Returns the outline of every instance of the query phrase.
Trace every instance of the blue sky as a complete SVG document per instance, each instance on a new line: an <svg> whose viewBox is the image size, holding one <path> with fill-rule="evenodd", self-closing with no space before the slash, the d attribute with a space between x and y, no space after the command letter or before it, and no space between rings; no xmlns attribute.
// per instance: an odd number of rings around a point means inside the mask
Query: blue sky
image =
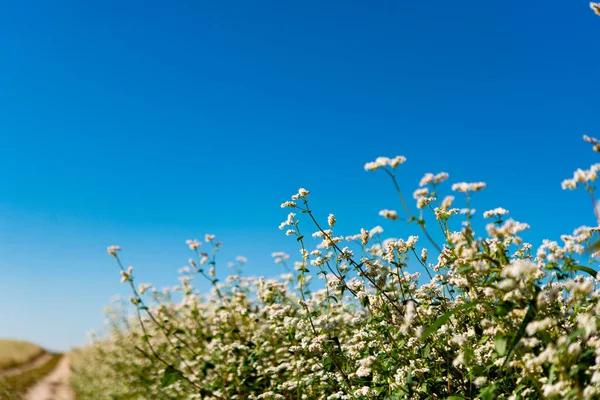
<svg viewBox="0 0 600 400"><path fill-rule="evenodd" d="M278 206L300 187L309 188L318 217L335 212L343 235L380 224L395 238L415 233L412 227L383 221L377 214L381 208L399 208L393 189L383 173L365 173L362 165L378 156L406 155L400 179L410 194L425 172L448 171L451 181L486 181L489 188L476 196L475 207L481 211L503 205L515 218L533 226L527 237L536 245L544 237L555 238L579 225L595 223L586 194L560 191L560 182L576 169L598 161L581 135L600 136L598 120L600 19L591 12L587 1L506 2L330 1L288 2L191 2L117 1L7 1L0 15L0 52L3 58L0 79L0 303L3 319L0 336L26 338L57 350L86 342L86 332L103 324L102 310L113 294L126 294L115 263L106 253L106 245L121 244L125 264L135 266L137 278L162 286L176 283L175 272L190 256L184 242L214 232L224 243L221 267L240 253L249 259L248 274L276 275L281 270L271 262L271 251L297 252L295 242L276 229L287 213Z"/></svg>

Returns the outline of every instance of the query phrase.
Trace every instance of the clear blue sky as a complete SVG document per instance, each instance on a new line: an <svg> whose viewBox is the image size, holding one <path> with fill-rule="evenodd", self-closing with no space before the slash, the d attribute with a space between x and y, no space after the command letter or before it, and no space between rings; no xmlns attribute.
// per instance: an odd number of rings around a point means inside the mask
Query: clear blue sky
<svg viewBox="0 0 600 400"><path fill-rule="evenodd" d="M383 208L399 208L392 188L383 173L365 173L362 165L378 156L406 155L401 179L410 194L425 172L449 171L452 182L486 180L489 188L476 196L475 207L481 211L499 206L509 209L515 219L531 223L533 229L528 238L535 244L595 220L584 193L562 192L559 183L576 169L599 160L580 136L600 136L598 115L600 95L600 19L591 12L587 1L504 2L340 1L200 2L90 1L5 1L0 14L0 249L0 336L22 337L57 350L86 342L86 332L103 324L102 309L113 294L126 294L113 260L106 253L106 245L122 245L124 262L135 266L138 279L162 286L176 283L175 272L190 256L184 242L214 232L224 243L221 266L239 254L249 257L248 273L274 275L280 271L270 258L271 251L297 252L295 242L276 229L287 213L278 206L300 187L309 188L318 216L336 213L343 235L380 224L396 238L414 233L404 225L388 223L376 214Z"/></svg>

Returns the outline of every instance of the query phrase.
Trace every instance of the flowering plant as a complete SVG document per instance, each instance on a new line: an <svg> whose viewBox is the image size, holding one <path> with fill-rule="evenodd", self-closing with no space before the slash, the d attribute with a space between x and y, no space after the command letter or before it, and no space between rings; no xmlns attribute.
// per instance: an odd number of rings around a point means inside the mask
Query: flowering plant
<svg viewBox="0 0 600 400"><path fill-rule="evenodd" d="M383 238L381 226L345 237L335 230L336 218L331 213L324 224L317 220L309 204L310 191L302 188L280 207L292 210L279 228L296 239L301 251L292 271L276 279L231 275L222 284L216 277L216 255L221 245L212 235L186 242L195 255L181 272L180 285L161 292L149 284L135 284L132 267L124 268L115 245L107 248L120 267L121 281L131 287L134 316L119 307L109 309L112 326L111 333L73 356L73 383L80 398L215 399L419 399L424 398L475 399L599 398L600 394L600 293L595 259L586 252L600 228L583 226L561 237L562 243L546 240L535 250L519 236L530 225L508 218L509 211L499 207L482 213L490 222L483 237L477 236L472 222L476 215L471 206L473 194L485 188L485 183L454 183L450 189L466 199L466 208L455 208L453 195L440 195L448 173L426 174L413 195L417 212L413 212L401 190L395 171L407 160L400 156L392 158L381 157L365 165L366 171L380 170L390 176L408 220L420 230L405 239ZM593 198L599 163L586 170L580 170L562 183L563 189L585 188ZM209 280L212 293L202 296L192 284L197 275ZM312 236L320 242L311 251L304 233L304 219L317 228ZM425 218L439 227L444 243L436 243ZM287 265L290 255L273 252L276 262ZM380 216L397 221L398 211L381 210ZM325 280L321 288L310 288L314 275ZM600 148L597 139L586 137L597 152ZM416 262L426 275L409 270ZM238 257L240 269L246 259ZM459 221L460 230L451 229Z"/></svg>

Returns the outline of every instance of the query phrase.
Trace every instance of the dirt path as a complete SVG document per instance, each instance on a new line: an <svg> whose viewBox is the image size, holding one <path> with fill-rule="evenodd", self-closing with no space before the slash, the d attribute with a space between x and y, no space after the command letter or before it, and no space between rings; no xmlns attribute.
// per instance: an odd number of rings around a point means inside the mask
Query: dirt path
<svg viewBox="0 0 600 400"><path fill-rule="evenodd" d="M29 390L26 397L26 400L75 400L75 396L70 386L69 380L70 378L70 360L69 355L64 355L55 369L43 379Z"/></svg>
<svg viewBox="0 0 600 400"><path fill-rule="evenodd" d="M16 367L3 370L0 370L0 377L2 377L18 375L28 370L39 367L43 365L49 361L52 357L51 353L44 352L39 356L29 362Z"/></svg>

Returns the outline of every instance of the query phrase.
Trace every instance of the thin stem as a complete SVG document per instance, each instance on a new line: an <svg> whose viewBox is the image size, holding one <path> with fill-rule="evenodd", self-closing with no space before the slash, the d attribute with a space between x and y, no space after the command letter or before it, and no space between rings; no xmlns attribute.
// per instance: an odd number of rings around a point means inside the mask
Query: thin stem
<svg viewBox="0 0 600 400"><path fill-rule="evenodd" d="M394 173L390 172L387 168L385 171L391 178L393 182L401 202L406 212L410 218L418 221L421 228L423 232L427 238L440 254L442 252L441 248L440 248L430 235L425 227L425 221L422 219L417 219L414 215L410 210L403 196L398 182L396 178Z"/></svg>

